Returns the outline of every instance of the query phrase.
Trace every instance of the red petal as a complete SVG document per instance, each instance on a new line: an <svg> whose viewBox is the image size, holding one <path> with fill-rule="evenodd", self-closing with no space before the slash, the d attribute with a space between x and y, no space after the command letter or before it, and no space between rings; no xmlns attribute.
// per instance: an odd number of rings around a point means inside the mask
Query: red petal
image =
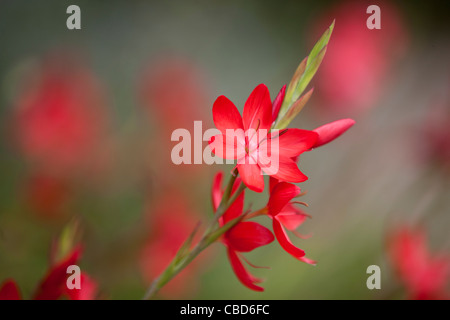
<svg viewBox="0 0 450 320"><path fill-rule="evenodd" d="M230 262L234 272L237 277L242 284L252 290L259 291L264 291L264 288L261 287L254 284L260 282L260 280L256 278L247 271L245 267L240 260L236 253L236 252L229 248L228 247L227 251Z"/></svg>
<svg viewBox="0 0 450 320"><path fill-rule="evenodd" d="M284 229L281 224L277 219L275 216L273 219L273 229L276 237L278 241L284 250L290 254L295 258L301 260L305 256L305 252L302 250L294 246L288 237L285 230Z"/></svg>
<svg viewBox="0 0 450 320"><path fill-rule="evenodd" d="M261 246L267 245L273 241L274 237L270 230L263 226L255 222L241 222L235 226L230 230L226 233L226 237L228 246L232 249L239 252L248 252L253 250Z"/></svg>
<svg viewBox="0 0 450 320"><path fill-rule="evenodd" d="M212 201L214 212L216 211L221 201L222 197L222 190L223 172L219 171L215 176L213 180L212 191Z"/></svg>
<svg viewBox="0 0 450 320"><path fill-rule="evenodd" d="M280 157L287 157L291 158L296 157L302 153L306 151L311 149L316 143L318 138L318 134L313 131L298 129L288 129L282 133L279 137L279 151Z"/></svg>
<svg viewBox="0 0 450 320"><path fill-rule="evenodd" d="M295 230L306 220L308 216L304 214L288 213L281 213L277 215L277 217L281 224L287 229L291 231Z"/></svg>
<svg viewBox="0 0 450 320"><path fill-rule="evenodd" d="M310 264L315 266L317 263L317 261L304 257L300 257L302 258L299 258L299 260L305 263Z"/></svg>
<svg viewBox="0 0 450 320"><path fill-rule="evenodd" d="M246 102L244 106L243 113L243 122L245 131L251 128L256 130L257 129L270 129L272 122L272 103L270 98L270 94L268 88L263 84L259 84L253 91L250 95Z"/></svg>
<svg viewBox="0 0 450 320"><path fill-rule="evenodd" d="M318 135L312 131L297 129L287 129L289 130L277 131L272 131L270 135L272 137L261 142L258 148L257 158L258 162L262 168L266 169L265 172L270 175L276 174L279 167L279 163L283 161L286 162L296 162L294 158L296 158L302 153L311 149L316 142Z"/></svg>
<svg viewBox="0 0 450 320"><path fill-rule="evenodd" d="M221 225L222 225L235 218L241 215L243 211L244 201L244 190L239 196L229 207L222 216L219 221ZM214 211L216 211L222 200L223 194L222 185L223 175L222 171L216 174L213 182L212 193L212 199ZM238 177L237 177L232 188L231 194L234 194L241 183L242 180Z"/></svg>
<svg viewBox="0 0 450 320"><path fill-rule="evenodd" d="M273 189L280 181L278 179L274 178L271 176L270 175L269 182L269 193L271 193Z"/></svg>
<svg viewBox="0 0 450 320"><path fill-rule="evenodd" d="M243 212L244 200L244 192L242 192L238 197L230 206L224 214L223 217L223 224L224 224L235 218L239 217L242 213ZM235 191L231 192L234 193L234 192ZM235 185L236 187L236 182Z"/></svg>
<svg viewBox="0 0 450 320"><path fill-rule="evenodd" d="M319 147L332 141L337 138L355 124L355 121L351 119L342 119L324 125L314 130L313 131L318 133L319 137L314 147Z"/></svg>
<svg viewBox="0 0 450 320"><path fill-rule="evenodd" d="M253 191L258 192L262 192L264 189L264 178L261 171L260 167L256 164L250 164L246 161L248 163L242 164L238 164L237 167L240 175L244 183L247 187Z"/></svg>
<svg viewBox="0 0 450 320"><path fill-rule="evenodd" d="M20 292L17 285L14 280L6 280L0 289L0 300L21 300L21 297Z"/></svg>
<svg viewBox="0 0 450 320"><path fill-rule="evenodd" d="M77 247L66 259L51 268L39 286L34 298L36 300L56 300L62 296L65 292L66 285L66 281L68 276L67 272L67 268L71 265L76 265L79 258L81 254L81 247Z"/></svg>
<svg viewBox="0 0 450 320"><path fill-rule="evenodd" d="M273 102L272 111L273 109L272 116L272 120L273 122L276 121L277 117L278 117L279 111L283 102L285 96L286 86L285 84L281 89Z"/></svg>
<svg viewBox="0 0 450 320"><path fill-rule="evenodd" d="M274 165L269 171L268 167L262 167L265 173L277 179L282 181L299 183L308 180L308 177L301 172L298 168L296 162L290 158L279 158L279 165L277 169Z"/></svg>
<svg viewBox="0 0 450 320"><path fill-rule="evenodd" d="M80 279L81 281L80 286L81 284L81 289L68 289L66 286L66 292L70 299L71 300L93 300L96 298L98 285L95 281L90 278L87 274L83 273L81 273Z"/></svg>
<svg viewBox="0 0 450 320"><path fill-rule="evenodd" d="M222 134L226 134L226 129L243 129L242 117L236 107L229 99L222 95L218 97L214 103L213 108L213 120L216 126L222 133Z"/></svg>
<svg viewBox="0 0 450 320"><path fill-rule="evenodd" d="M301 192L301 189L297 186L293 184L285 182L279 182L273 189L270 195L269 201L267 206L269 215L274 216L278 214L291 200Z"/></svg>

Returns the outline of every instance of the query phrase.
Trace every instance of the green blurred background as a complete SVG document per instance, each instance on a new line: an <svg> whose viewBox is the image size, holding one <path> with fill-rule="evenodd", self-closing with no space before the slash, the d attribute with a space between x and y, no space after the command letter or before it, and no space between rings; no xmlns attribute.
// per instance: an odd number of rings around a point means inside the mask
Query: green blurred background
<svg viewBox="0 0 450 320"><path fill-rule="evenodd" d="M337 36L339 25L359 14L364 22L368 14L359 11L333 16L333 10L347 4L333 1L106 1L45 1L1 0L0 5L0 153L0 280L15 278L25 297L29 297L47 269L51 244L75 215L82 229L81 240L85 249L80 265L99 285L102 299L140 299L152 274L146 276L145 266L162 258L155 255L142 262L146 244L153 241L159 227L152 217L166 203L170 208L161 215L180 214L174 204L183 204L192 215L192 221L204 220L211 215L210 190L213 174L219 170L228 173L233 166L196 165L176 167L170 164L171 130L183 125L192 130L193 120L204 120L204 129L212 126L211 108L216 96L224 94L241 109L251 91L258 83L266 83L273 98L283 84L288 83L297 65L308 53L317 38L336 17L336 30L331 41L350 41L350 36ZM314 267L296 261L274 243L246 255L253 263L272 267L251 272L265 278L265 293L256 293L242 286L233 274L222 245L214 244L190 274L188 283L159 296L163 298L227 299L362 299L401 298L405 295L386 257L386 235L398 224L420 224L426 227L433 250L449 251L449 161L422 147L431 143L422 131L433 124L429 115L435 106L448 111L450 107L450 45L448 17L449 6L441 2L435 3L397 1L389 3L396 13L392 19L401 26L401 35L384 45L399 54L386 50L375 54L387 69L368 87L377 89L364 108L325 108L329 97L324 96L319 78L328 75L319 73L314 80L315 92L308 105L295 122L296 127L312 129L330 120L351 117L358 122L351 130L332 144L302 156L300 168L311 179L299 186L309 193L302 199L311 206L305 210L314 217L301 226L300 232L314 235L306 240L294 240L318 265ZM107 119L95 150L105 147L105 152L83 155L91 160L98 156L101 169L75 170L65 168L63 173L45 169L44 175L63 180L70 193L61 200L40 200L39 191L29 191L30 177L42 174L43 167L24 153L16 120L24 84L45 57L51 62L61 56L63 70L74 61L75 71L79 62L100 85L103 97L101 117ZM368 291L366 268L373 264L381 265L383 290ZM82 30L68 30L66 9L71 3L81 7ZM267 202L267 196L248 193L246 202L255 209ZM48 212L55 202L59 209L49 216ZM182 89L196 94L195 98L186 93L177 96ZM381 3L382 29L385 22L384 8ZM335 85L344 80L334 74ZM333 54L331 44L325 60ZM175 218L168 224L183 224ZM401 42L401 49L392 49Z"/></svg>

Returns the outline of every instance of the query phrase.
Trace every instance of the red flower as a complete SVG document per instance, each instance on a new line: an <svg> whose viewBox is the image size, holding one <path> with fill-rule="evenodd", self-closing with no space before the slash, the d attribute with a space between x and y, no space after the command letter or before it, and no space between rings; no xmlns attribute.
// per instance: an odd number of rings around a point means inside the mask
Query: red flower
<svg viewBox="0 0 450 320"><path fill-rule="evenodd" d="M21 300L21 295L19 291L18 287L14 280L10 279L7 279L0 288L0 300Z"/></svg>
<svg viewBox="0 0 450 320"><path fill-rule="evenodd" d="M264 291L264 288L257 285L261 280L250 274L243 264L241 258L248 262L241 254L243 252L249 252L261 246L267 245L272 242L274 238L270 230L263 226L255 222L244 221L246 222L240 222L224 234L221 241L227 248L228 257L235 274L242 284L251 289L257 291ZM238 217L242 214L244 202L244 191L222 216L219 221L221 226ZM215 177L212 190L213 206L216 211L222 198L223 192L221 188L223 175L220 171ZM237 178L232 192L234 192L241 182L239 178Z"/></svg>
<svg viewBox="0 0 450 320"><path fill-rule="evenodd" d="M67 289L65 292L70 299L71 300L93 300L96 298L98 290L98 286L96 282L90 276L85 273L82 272L80 278L81 276L81 282L80 283L81 289L70 289L72 290Z"/></svg>
<svg viewBox="0 0 450 320"><path fill-rule="evenodd" d="M328 44L326 56L317 73L316 81L319 94L323 101L318 105L322 108L316 109L323 115L323 111L330 111L337 114L354 113L373 107L381 92L388 76L395 56L402 56L407 46L408 38L407 31L398 10L392 1L376 1L381 10L381 30L371 30L367 28L366 21L369 16L366 12L369 5L368 1L341 1L323 15L314 20L316 31L321 33L325 25L328 25L331 20L336 19L336 23L331 40ZM312 39L317 39L314 31Z"/></svg>
<svg viewBox="0 0 450 320"><path fill-rule="evenodd" d="M208 102L207 78L197 66L185 57L162 57L153 61L149 65L145 70L140 81L139 92L140 98L143 106L152 112L152 119L156 118L162 130L167 130L170 134L174 129L181 128L189 128L192 124L194 120L205 120L203 110L207 108Z"/></svg>
<svg viewBox="0 0 450 320"><path fill-rule="evenodd" d="M316 262L305 257L305 252L297 247L291 242L286 233L285 228L291 231L295 231L306 219L308 215L304 213L293 205L292 199L299 195L301 191L298 186L285 182L278 182L271 178L270 191L270 197L267 206L267 211L273 222L273 229L276 237L283 249L297 259L306 263L315 265Z"/></svg>
<svg viewBox="0 0 450 320"><path fill-rule="evenodd" d="M64 295L67 289L66 282L68 276L67 272L67 268L71 265L76 265L81 255L81 248L79 247L74 250L64 259L60 262L56 264L49 270L47 274L41 282L34 296L34 300L55 300L59 298Z"/></svg>
<svg viewBox="0 0 450 320"><path fill-rule="evenodd" d="M40 169L53 172L66 176L76 170L94 167L98 165L97 161L101 160L103 165L104 142L106 135L106 124L105 101L102 89L90 70L74 59L64 55L52 55L40 65L26 78L26 82L15 101L14 120L15 135L21 151L31 163L39 165Z"/></svg>
<svg viewBox="0 0 450 320"><path fill-rule="evenodd" d="M273 123L273 117L278 111L272 109L269 91L264 84L260 84L253 91L245 103L242 117L234 104L224 96L219 96L213 106L213 119L216 126L222 133L211 138L210 145L212 151L218 156L225 159L236 159L239 173L247 187L256 192L262 192L264 188L264 179L261 171L280 180L292 182L302 182L308 179L298 168L293 158L310 149L316 144L317 136L316 132L298 129L289 129L273 133L268 133ZM283 94L283 89L275 103L278 110L281 103ZM268 165L274 158L277 162L276 169Z"/></svg>
<svg viewBox="0 0 450 320"><path fill-rule="evenodd" d="M81 273L81 289L68 289L66 282L68 277L67 268L71 265L76 265L81 255L82 251L81 247L76 247L68 256L58 263L51 267L51 268L40 284L34 296L34 300L56 300L64 296L68 297L72 300L90 300L95 299L97 292L97 285L86 273Z"/></svg>
<svg viewBox="0 0 450 320"><path fill-rule="evenodd" d="M87 275L83 273L81 275L81 289L67 289L67 279L69 275L67 273L67 268L72 265L76 265L81 255L81 247L77 247L66 257L61 261L51 267L39 285L33 297L34 300L56 300L62 297L67 297L72 300L90 300L95 298L97 293L97 284ZM18 288L16 284L13 280L7 280L0 290L0 300L20 300L21 296Z"/></svg>
<svg viewBox="0 0 450 320"><path fill-rule="evenodd" d="M446 289L449 282L450 272L450 256L447 254L431 254L427 246L426 236L423 230L404 227L396 231L390 238L388 243L388 247L391 260L400 278L406 287L410 298L416 300L448 299L449 295Z"/></svg>

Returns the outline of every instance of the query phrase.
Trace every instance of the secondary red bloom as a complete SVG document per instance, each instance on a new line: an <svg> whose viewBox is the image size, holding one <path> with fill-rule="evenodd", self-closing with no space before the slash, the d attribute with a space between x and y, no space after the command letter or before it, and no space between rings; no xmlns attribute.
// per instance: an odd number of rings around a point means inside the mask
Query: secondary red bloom
<svg viewBox="0 0 450 320"><path fill-rule="evenodd" d="M381 8L381 19L382 27L378 30L371 30L366 27L366 21L369 16L366 11L370 4L366 1L339 1L320 17L314 18L315 29L321 33L325 25L329 25L329 21L336 19L336 23L331 40L328 44L326 56L318 71L316 80L319 96L322 100L317 109L322 117L325 111L340 114L353 114L373 107L379 97L390 71L392 64L397 56L402 56L407 46L408 38L407 30L399 11L393 1L377 1L377 5ZM317 39L314 31L312 39Z"/></svg>
<svg viewBox="0 0 450 320"><path fill-rule="evenodd" d="M255 284L261 282L261 279L258 279L248 272L241 260L241 257L246 261L241 254L243 252L249 252L261 246L267 245L273 241L274 237L269 229L255 222L246 221L240 222L224 234L221 240L223 244L227 247L227 254L234 272L241 283L250 289L257 291L263 291L265 289ZM221 226L238 217L242 214L244 202L244 191L223 215L219 221ZM213 206L216 211L222 198L223 192L221 188L223 176L224 175L220 172L215 176L212 191ZM232 192L234 193L241 182L239 178L237 178Z"/></svg>
<svg viewBox="0 0 450 320"><path fill-rule="evenodd" d="M306 263L315 265L316 262L305 257L305 252L294 245L290 240L284 228L293 231L299 227L306 219L309 216L295 207L291 201L294 198L299 195L301 191L298 186L285 182L278 182L272 178L271 180L270 197L267 206L267 211L273 222L273 229L276 237L283 249L297 259Z"/></svg>
<svg viewBox="0 0 450 320"><path fill-rule="evenodd" d="M69 290L66 283L68 276L67 272L67 268L71 265L76 265L81 255L81 247L77 247L66 257L58 263L52 266L43 279L38 287L34 297L35 300L56 300L63 296L67 294Z"/></svg>
<svg viewBox="0 0 450 320"><path fill-rule="evenodd" d="M95 299L97 292L97 283L84 273L81 274L81 289L69 289L66 284L69 275L67 273L67 268L72 265L76 265L81 255L81 247L77 247L71 252L61 261L51 267L39 285L33 297L34 300L56 300L62 297L66 297L72 300L90 300ZM0 300L21 300L21 296L18 288L16 284L13 280L6 280L0 290Z"/></svg>
<svg viewBox="0 0 450 320"><path fill-rule="evenodd" d="M93 280L90 276L85 273L82 272L80 277L81 279L80 283L81 289L70 289L72 290L66 289L66 291L65 292L70 299L71 300L94 300L97 296L98 290L98 286L97 282Z"/></svg>
<svg viewBox="0 0 450 320"><path fill-rule="evenodd" d="M8 279L3 284L0 288L0 300L21 300L21 295L17 285L14 280Z"/></svg>
<svg viewBox="0 0 450 320"><path fill-rule="evenodd" d="M418 229L413 229L404 227L395 231L389 239L388 247L391 260L400 278L406 287L410 298L415 300L448 299L449 295L446 289L450 279L450 256L447 254L431 254L427 246L425 231Z"/></svg>
<svg viewBox="0 0 450 320"><path fill-rule="evenodd" d="M25 85L21 88L14 104L14 125L15 135L20 149L26 158L33 164L38 165L40 169L66 176L71 174L75 171L94 168L103 164L104 159L103 155L107 128L107 118L103 91L97 80L88 68L74 59L60 54L50 56L45 60L24 79Z"/></svg>
<svg viewBox="0 0 450 320"><path fill-rule="evenodd" d="M205 122L203 110L207 108L208 102L207 78L200 69L195 64L184 57L169 57L165 56L152 61L145 70L140 81L139 93L143 106L153 113L151 118L157 117L161 129L166 130L170 133L177 128L189 128L195 120L201 120Z"/></svg>
<svg viewBox="0 0 450 320"><path fill-rule="evenodd" d="M291 182L302 182L308 179L298 168L293 158L310 149L315 145L318 136L316 132L298 129L289 129L278 132L269 133L273 120L273 114L278 111L272 109L269 91L264 84L260 84L253 91L245 103L242 117L234 104L224 96L218 97L213 106L213 119L216 126L222 133L211 138L210 145L211 149L216 155L225 159L237 159L237 168L242 179L248 188L256 192L262 192L264 188L263 172L280 180ZM276 107L282 102L283 89L280 94L280 99L275 99ZM276 169L270 166L272 160L277 161Z"/></svg>

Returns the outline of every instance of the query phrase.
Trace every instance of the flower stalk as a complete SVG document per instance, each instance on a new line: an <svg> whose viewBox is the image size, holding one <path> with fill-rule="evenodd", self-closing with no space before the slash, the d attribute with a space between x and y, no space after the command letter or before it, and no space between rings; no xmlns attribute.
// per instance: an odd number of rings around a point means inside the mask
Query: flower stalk
<svg viewBox="0 0 450 320"><path fill-rule="evenodd" d="M299 187L293 184L302 182L308 179L298 168L297 162L300 155L332 141L349 129L355 122L351 119L343 119L326 124L312 131L287 127L303 108L312 94L312 89L304 93L311 80L322 62L334 25L334 21L314 47L309 56L301 62L289 85L284 85L272 104L268 88L263 84L258 85L251 93L244 106L242 115L233 103L225 96L219 96L214 103L212 110L214 123L221 132L210 139L209 146L215 155L224 159L231 154L238 163L232 172L226 188L222 189L222 171L216 174L212 189L214 215L207 225L202 237L194 246L193 242L200 225L198 224L164 271L155 279L146 292L144 299L153 299L160 289L192 262L204 250L219 239L225 247L232 269L241 283L251 290L264 291L264 288L258 285L262 280L253 276L244 266L243 261L247 261L242 254L271 243L275 238L284 250L298 260L311 265L315 265L315 261L305 257L305 252L293 244L287 235L286 230L296 233L296 229L310 216L294 206L294 204L308 205L294 199L304 194ZM263 174L269 175L269 199L266 206L254 212L244 212L244 189L260 193L266 189ZM274 144L278 148L274 152L278 166L275 171L260 159L260 155L270 150ZM261 224L248 220L263 215L271 219L273 232ZM229 130L246 133L237 137L237 143L229 145ZM262 137L255 137L256 133L264 132ZM282 130L277 134L270 131L274 129Z"/></svg>
<svg viewBox="0 0 450 320"><path fill-rule="evenodd" d="M245 184L241 183L236 191L231 195L232 189L238 175L238 171L235 169L232 174L220 204L215 213L210 223L201 239L190 252L184 253L190 246L195 235L198 229L199 225L194 229L190 236L181 247L167 268L163 271L161 275L154 280L149 287L143 299L148 300L154 298L158 291L196 258L199 254L223 235L227 231L242 220L246 216L243 215L229 222L223 226L216 229L214 229L220 218L237 198L246 188Z"/></svg>

